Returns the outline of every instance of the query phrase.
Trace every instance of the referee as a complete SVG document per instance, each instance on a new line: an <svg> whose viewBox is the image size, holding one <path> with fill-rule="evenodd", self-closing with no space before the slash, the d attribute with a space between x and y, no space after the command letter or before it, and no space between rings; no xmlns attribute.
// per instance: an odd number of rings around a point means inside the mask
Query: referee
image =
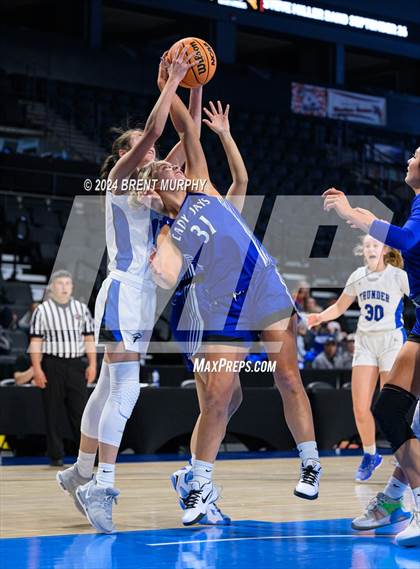
<svg viewBox="0 0 420 569"><path fill-rule="evenodd" d="M73 284L72 276L68 271L60 270L52 274L49 287L49 298L38 306L32 316L30 331L30 353L34 376L33 384L42 389L47 431L47 452L51 466L62 466L64 453L63 436L63 418L67 409L74 440L79 443L81 417L87 400L87 383L92 383L96 377L96 355L92 317L86 305L72 298ZM87 368L82 358L86 354L88 361Z"/></svg>

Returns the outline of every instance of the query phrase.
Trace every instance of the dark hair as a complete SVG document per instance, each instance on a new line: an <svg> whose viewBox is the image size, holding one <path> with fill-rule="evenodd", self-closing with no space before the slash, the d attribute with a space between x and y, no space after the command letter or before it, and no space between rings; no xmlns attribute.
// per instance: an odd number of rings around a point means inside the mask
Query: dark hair
<svg viewBox="0 0 420 569"><path fill-rule="evenodd" d="M122 128L115 127L111 129L111 133L112 132L119 135L114 141L112 145L111 153L104 161L101 167L100 172L100 179L107 179L110 172L120 158L119 151L123 149L128 151L131 147L131 139L132 135L138 132L142 133L144 131L140 128L134 128L125 130Z"/></svg>

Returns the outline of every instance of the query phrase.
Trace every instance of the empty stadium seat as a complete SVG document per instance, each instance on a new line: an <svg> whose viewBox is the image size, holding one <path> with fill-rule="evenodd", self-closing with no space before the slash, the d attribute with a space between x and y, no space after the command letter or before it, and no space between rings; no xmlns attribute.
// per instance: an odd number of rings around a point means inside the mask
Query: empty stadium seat
<svg viewBox="0 0 420 569"><path fill-rule="evenodd" d="M17 304L26 305L28 308L33 301L31 289L29 284L20 282L3 281L0 285L0 302L4 304L11 304L9 305Z"/></svg>

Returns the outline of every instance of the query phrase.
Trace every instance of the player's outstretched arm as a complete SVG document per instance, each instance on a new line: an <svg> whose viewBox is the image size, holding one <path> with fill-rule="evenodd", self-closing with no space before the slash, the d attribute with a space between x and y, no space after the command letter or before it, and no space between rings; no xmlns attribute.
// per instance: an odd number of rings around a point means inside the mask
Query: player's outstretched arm
<svg viewBox="0 0 420 569"><path fill-rule="evenodd" d="M144 157L149 149L151 148L161 135L164 129L169 113L172 101L180 82L185 75L186 71L193 65L192 61L193 53L184 60L184 58L187 48L183 49L168 67L168 79L158 99L147 120L143 134L137 143L126 153L120 158L110 173L109 177L112 182L121 180L130 176Z"/></svg>
<svg viewBox="0 0 420 569"><path fill-rule="evenodd" d="M403 227L396 226L384 221L376 220L372 223L369 229L369 234L373 237L391 247L402 251L409 250L413 248L420 243L420 210L417 215L409 219Z"/></svg>
<svg viewBox="0 0 420 569"><path fill-rule="evenodd" d="M186 159L186 168L185 172L188 179L198 179L206 181L206 193L219 195L210 182L208 169L206 160L195 124L193 119L179 96L175 95L172 102L171 115L174 126L183 142Z"/></svg>
<svg viewBox="0 0 420 569"><path fill-rule="evenodd" d="M334 188L331 188L323 194L324 200L324 209L328 210L335 209L340 217L344 219L354 228L360 229L373 237L389 246L402 251L411 249L420 243L420 210L414 213L402 228L378 219L372 212L362 208L352 208L349 203L344 193Z"/></svg>
<svg viewBox="0 0 420 569"><path fill-rule="evenodd" d="M203 86L190 89L189 106L188 110L196 126L199 138L201 134L201 116L202 98ZM179 141L173 148L166 157L165 160L175 165L182 167L185 163L186 157L182 141ZM159 67L159 71L157 84L160 91L162 91L168 79L168 71L169 63L166 58L167 51L162 56ZM170 112L171 119L174 125L173 108L172 106Z"/></svg>
<svg viewBox="0 0 420 569"><path fill-rule="evenodd" d="M314 314L310 314L307 319L308 328L312 328L321 324L338 318L352 305L356 298L351 296L343 292L336 302L321 313Z"/></svg>
<svg viewBox="0 0 420 569"><path fill-rule="evenodd" d="M206 125L218 135L221 141L227 157L232 178L232 183L227 193L226 198L241 212L243 208L248 184L248 174L240 152L230 131L229 116L230 105L228 103L224 111L220 101L217 101L217 108L211 100L209 104L210 109L203 108L208 118L202 121Z"/></svg>
<svg viewBox="0 0 420 569"><path fill-rule="evenodd" d="M190 97L188 110L196 126L199 138L201 134L201 116L202 94L202 86L190 90ZM186 161L186 157L184 149L183 142L180 140L169 153L165 159L165 160L182 168Z"/></svg>

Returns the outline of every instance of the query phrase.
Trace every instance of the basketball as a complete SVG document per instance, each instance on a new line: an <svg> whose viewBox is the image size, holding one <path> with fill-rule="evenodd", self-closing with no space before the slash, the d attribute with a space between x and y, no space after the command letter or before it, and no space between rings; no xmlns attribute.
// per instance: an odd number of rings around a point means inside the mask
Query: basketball
<svg viewBox="0 0 420 569"><path fill-rule="evenodd" d="M205 41L201 39L192 37L188 37L180 40L171 47L167 55L168 62L171 62L178 52L185 47L188 46L187 56L194 51L198 59L196 64L188 70L180 85L186 88L195 88L205 84L211 80L216 70L217 65L217 61L215 53L212 47Z"/></svg>

